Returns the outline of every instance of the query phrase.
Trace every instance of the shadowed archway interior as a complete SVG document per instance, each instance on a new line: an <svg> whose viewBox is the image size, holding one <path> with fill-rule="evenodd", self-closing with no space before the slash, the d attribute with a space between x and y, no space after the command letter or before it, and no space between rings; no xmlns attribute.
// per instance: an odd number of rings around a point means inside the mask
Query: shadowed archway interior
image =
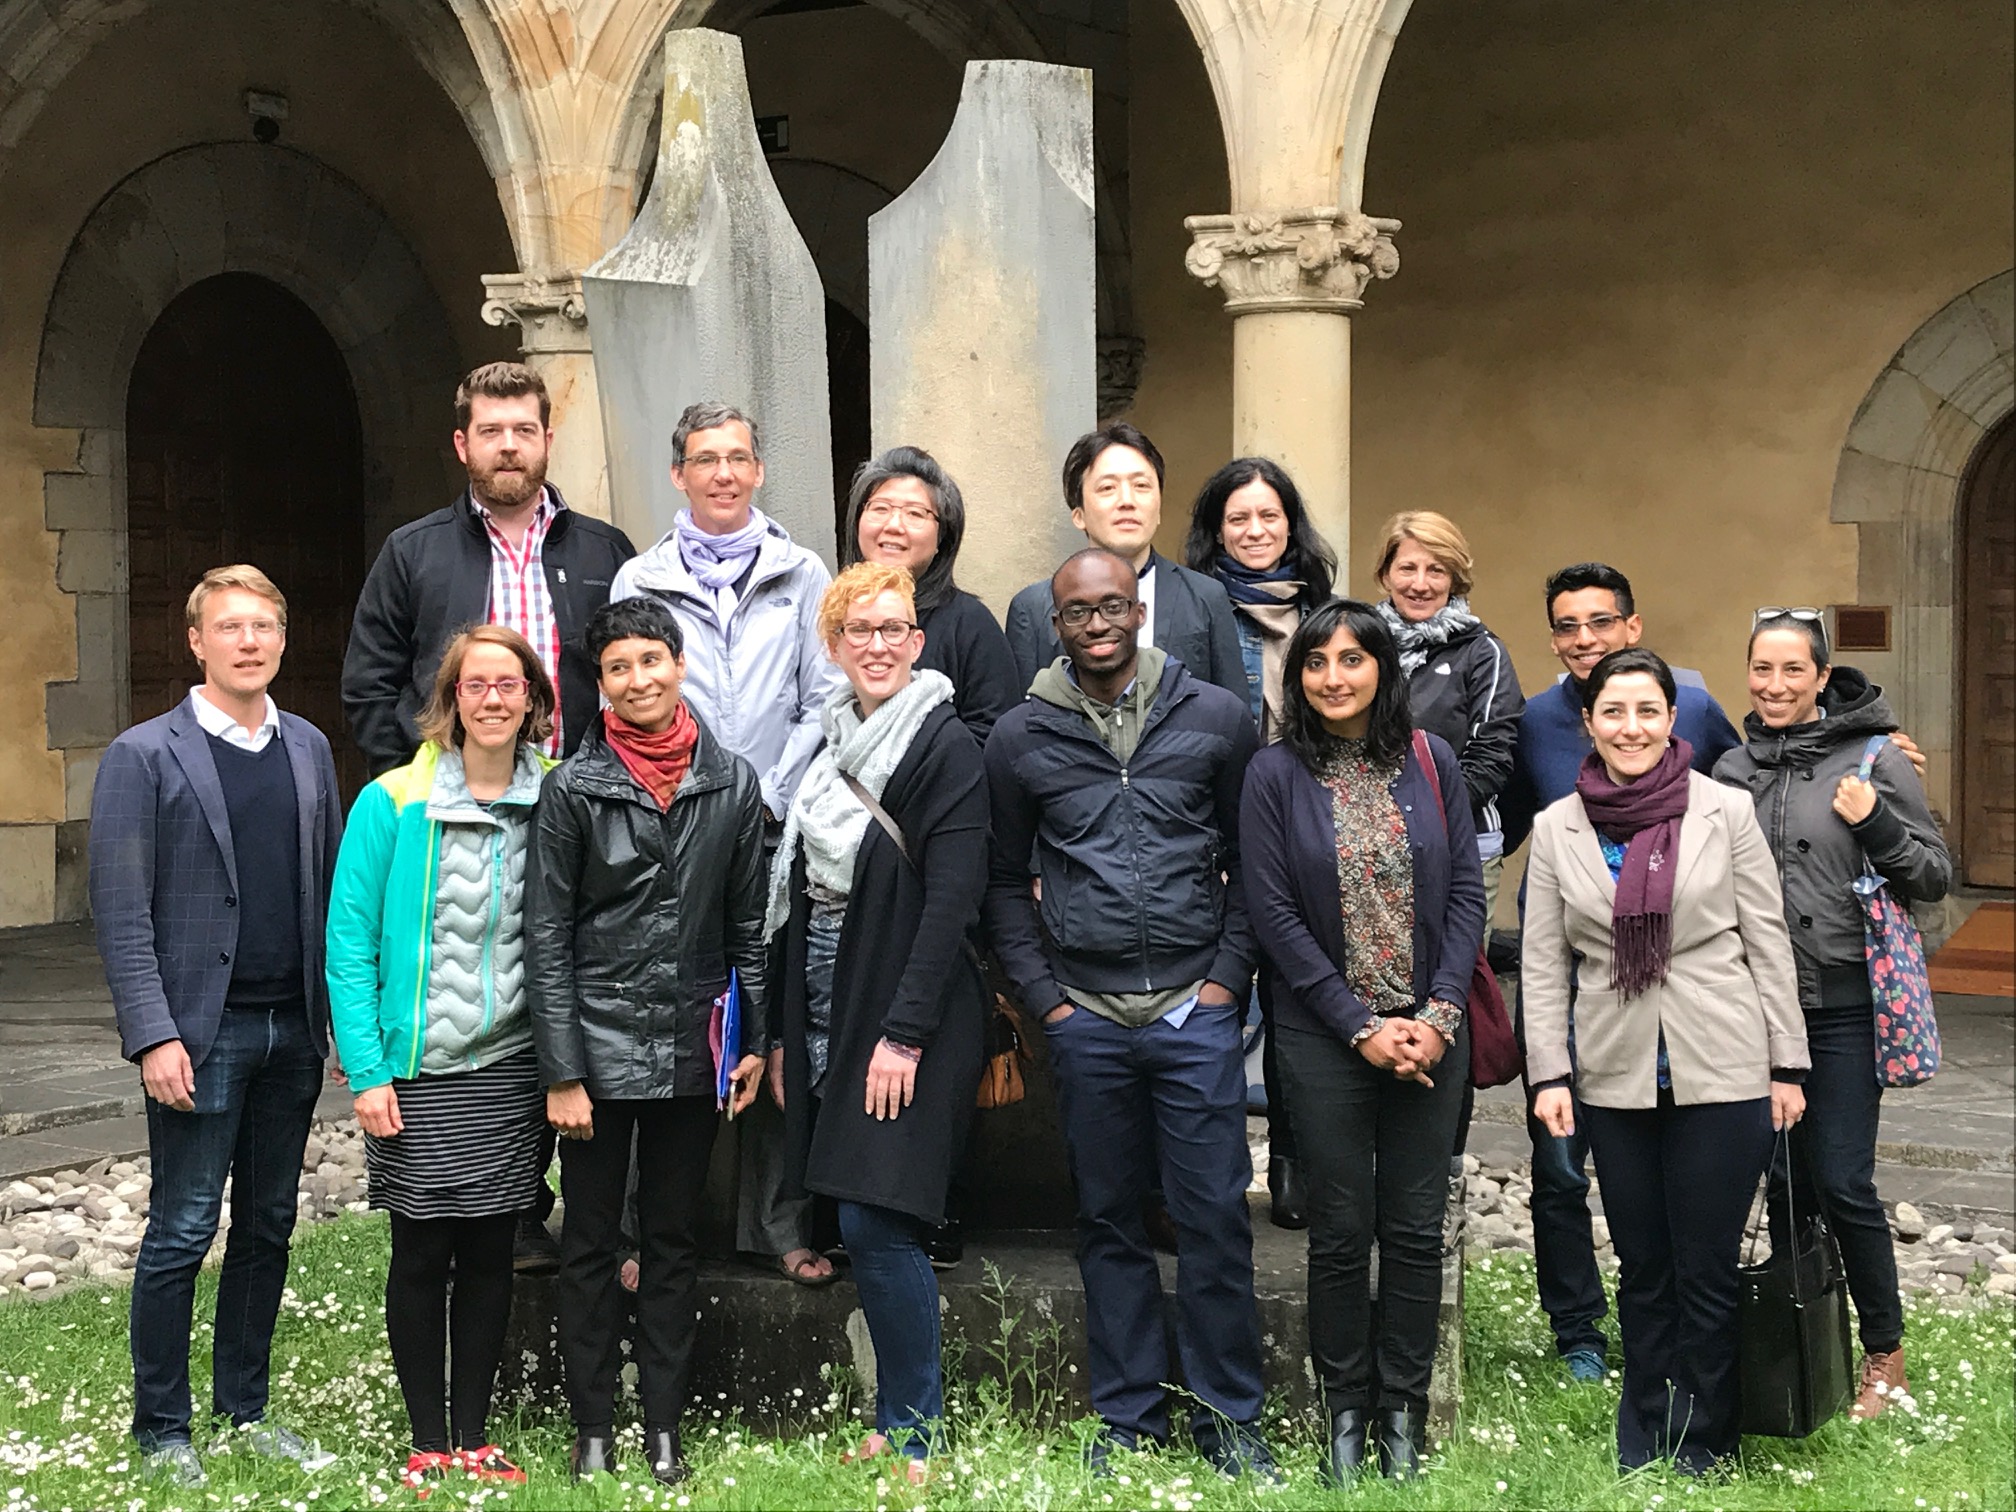
<svg viewBox="0 0 2016 1512"><path fill-rule="evenodd" d="M364 765L348 738L338 696L343 651L365 567L361 422L343 354L309 308L277 284L251 273L225 273L195 283L169 303L149 331L134 363L127 406L131 717L135 722L163 713L182 697L197 674L187 646L184 607L189 590L211 566L245 561L263 570L289 600L288 647L272 693L279 705L310 720L332 741L347 803L365 780Z"/></svg>

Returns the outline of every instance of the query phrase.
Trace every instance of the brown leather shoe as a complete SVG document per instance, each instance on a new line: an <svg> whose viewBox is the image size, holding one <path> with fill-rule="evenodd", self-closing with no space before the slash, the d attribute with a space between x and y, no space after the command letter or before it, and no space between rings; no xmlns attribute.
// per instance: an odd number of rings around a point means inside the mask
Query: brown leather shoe
<svg viewBox="0 0 2016 1512"><path fill-rule="evenodd" d="M1851 1419L1861 1421L1872 1419L1882 1414L1892 1398L1907 1391L1904 1353L1901 1346L1887 1353L1868 1353L1864 1355L1861 1368L1859 1393L1848 1414Z"/></svg>

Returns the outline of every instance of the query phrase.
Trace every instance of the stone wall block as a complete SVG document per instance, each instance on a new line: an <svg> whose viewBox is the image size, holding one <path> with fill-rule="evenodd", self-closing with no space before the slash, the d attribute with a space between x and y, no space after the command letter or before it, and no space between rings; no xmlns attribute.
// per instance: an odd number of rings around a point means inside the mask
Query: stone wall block
<svg viewBox="0 0 2016 1512"><path fill-rule="evenodd" d="M389 225L381 225L352 280L335 298L348 314L352 325L351 340L360 341L389 329L402 312L424 294L423 276L406 245Z"/></svg>
<svg viewBox="0 0 2016 1512"><path fill-rule="evenodd" d="M799 542L833 560L833 481L827 382L824 295L816 265L774 182L757 138L739 38L706 29L673 30L665 39L663 124L657 166L648 199L622 241L583 273L582 284L595 359L614 519L635 541L652 541L666 531L684 500L669 480L668 440L679 413L695 400L720 399L752 413L763 433L766 480L757 503Z"/></svg>
<svg viewBox="0 0 2016 1512"><path fill-rule="evenodd" d="M1905 465L1920 465L1923 438L1929 421L1943 400L1914 376L1893 367L1883 373L1863 403L1850 431L1855 448L1866 455Z"/></svg>
<svg viewBox="0 0 2016 1512"><path fill-rule="evenodd" d="M34 417L38 425L123 428L125 385L133 358L155 313L142 307L133 291L94 249L82 249L66 263L51 300L49 319L44 330L37 380Z"/></svg>
<svg viewBox="0 0 2016 1512"><path fill-rule="evenodd" d="M1994 341L1998 352L2007 360L2016 349L2016 271L2004 273L1971 290L1968 298Z"/></svg>
<svg viewBox="0 0 2016 1512"><path fill-rule="evenodd" d="M1916 377L1935 393L1952 394L1983 368L1999 360L2007 361L2007 351L1998 351L1995 336L1974 300L1962 301L1952 320L1925 325L1898 353L1894 365Z"/></svg>
<svg viewBox="0 0 2016 1512"><path fill-rule="evenodd" d="M83 748L65 751L65 820L88 820L96 774L103 755L103 748Z"/></svg>
<svg viewBox="0 0 2016 1512"><path fill-rule="evenodd" d="M940 152L910 188L870 220L872 427L875 448L914 444L934 454L959 482L969 514L961 581L1001 613L1016 590L1051 572L1081 541L1058 494L1058 470L1070 443L1094 424L1096 413L1096 284L1091 76L1087 70L1020 61L975 61L967 65L959 109Z"/></svg>
<svg viewBox="0 0 2016 1512"><path fill-rule="evenodd" d="M124 594L128 587L128 561L125 531L70 529L63 532L58 552L57 585L68 593L90 595Z"/></svg>
<svg viewBox="0 0 2016 1512"><path fill-rule="evenodd" d="M44 474L45 528L54 531L104 531L124 528L124 510L115 508L113 480L103 473L64 472Z"/></svg>
<svg viewBox="0 0 2016 1512"><path fill-rule="evenodd" d="M48 684L46 701L48 745L54 750L76 746L108 744L119 732L121 724L116 685L108 679Z"/></svg>
<svg viewBox="0 0 2016 1512"><path fill-rule="evenodd" d="M52 888L52 917L56 923L86 919L90 914L88 888L89 862L88 849L90 825L88 819L67 820L53 827Z"/></svg>
<svg viewBox="0 0 2016 1512"><path fill-rule="evenodd" d="M349 183L318 170L300 235L317 249L324 266L362 270L375 247L386 223L382 214Z"/></svg>
<svg viewBox="0 0 2016 1512"><path fill-rule="evenodd" d="M48 923L54 917L56 824L0 824L0 927Z"/></svg>
<svg viewBox="0 0 2016 1512"><path fill-rule="evenodd" d="M150 169L144 181L144 192L151 212L177 250L179 260L190 269L220 269L227 263L228 232L216 161L210 152L197 151L173 154Z"/></svg>
<svg viewBox="0 0 2016 1512"><path fill-rule="evenodd" d="M137 302L143 309L159 310L180 291L185 281L177 248L153 214L149 197L128 187L114 192L95 211L78 239L78 250L88 249L100 256L133 291Z"/></svg>

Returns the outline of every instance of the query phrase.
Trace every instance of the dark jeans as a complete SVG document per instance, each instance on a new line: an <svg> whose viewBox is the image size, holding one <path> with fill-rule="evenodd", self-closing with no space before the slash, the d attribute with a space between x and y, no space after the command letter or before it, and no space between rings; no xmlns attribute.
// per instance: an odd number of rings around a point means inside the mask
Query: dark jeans
<svg viewBox="0 0 2016 1512"><path fill-rule="evenodd" d="M1280 1070L1278 1045L1274 1024L1273 1002L1278 986L1270 969L1263 965L1258 975L1256 988L1263 1026L1262 1071L1267 1103L1267 1116L1270 1159L1297 1159L1299 1154L1293 1121L1287 1103Z"/></svg>
<svg viewBox="0 0 2016 1512"><path fill-rule="evenodd" d="M228 1008L208 1057L194 1071L194 1112L181 1112L148 1098L146 1106L154 1195L132 1287L130 1334L135 1383L134 1436L145 1449L190 1440L192 1410L188 1367L196 1276L217 1232L227 1175L233 1183L233 1213L217 1295L212 1381L213 1410L240 1425L263 1418L267 1404L270 1344L286 1276L304 1150L324 1070L309 1034L305 1008L299 1004L268 1009Z"/></svg>
<svg viewBox="0 0 2016 1512"><path fill-rule="evenodd" d="M1530 1209L1533 1225L1537 1291L1562 1355L1581 1349L1604 1355L1608 1344L1599 1323L1607 1312L1607 1302L1596 1257L1588 1198L1590 1183L1586 1174L1589 1146L1579 1101L1576 1105L1576 1132L1566 1137L1553 1136L1532 1113L1530 1090L1526 1123L1532 1148Z"/></svg>
<svg viewBox="0 0 2016 1512"><path fill-rule="evenodd" d="M1426 1405L1436 1346L1442 1274L1442 1224L1449 1191L1449 1165L1469 1055L1469 1036L1463 1031L1432 1074L1432 1090L1383 1072L1333 1034L1288 1028L1280 1034L1285 1091L1300 1134L1307 1187L1310 1354L1328 1411ZM1370 1248L1376 1236L1381 1257L1376 1339L1370 1291Z"/></svg>
<svg viewBox="0 0 2016 1512"><path fill-rule="evenodd" d="M625 1189L634 1136L640 1277L636 1296L638 1387L646 1429L676 1431L687 1396L696 1323L697 1277L696 1229L708 1163L719 1119L712 1096L595 1101L593 1139L561 1141L563 1220L560 1269L556 1289L559 1338L572 1417L578 1431L606 1435L612 1432L626 1296L613 1281L622 1249Z"/></svg>
<svg viewBox="0 0 2016 1512"><path fill-rule="evenodd" d="M418 1452L445 1452L450 1448L474 1450L488 1445L487 1422L509 1323L514 1279L513 1248L519 1214L466 1218L410 1219L396 1212L391 1215L391 1249L386 1288L387 1336L412 1430L412 1446ZM452 1365L443 1370L452 1346Z"/></svg>
<svg viewBox="0 0 2016 1512"><path fill-rule="evenodd" d="M1669 1455L1684 1470L1700 1474L1737 1451L1740 1435L1737 1321L1741 1238L1773 1141L1769 1098L1678 1106L1664 1090L1656 1108L1620 1109L1581 1104L1577 1117L1586 1129L1620 1266L1618 1309L1625 1364L1617 1422L1618 1463L1627 1471Z"/></svg>
<svg viewBox="0 0 2016 1512"><path fill-rule="evenodd" d="M890 1209L842 1200L837 1204L839 1226L874 1347L877 1389L876 1428L902 1451L918 1458L927 1457L944 1414L940 1360L940 1304L938 1283L920 1244L926 1227L915 1218Z"/></svg>
<svg viewBox="0 0 2016 1512"><path fill-rule="evenodd" d="M1882 1089L1875 1076L1873 1009L1872 1005L1812 1009L1804 1016L1812 1064L1805 1083L1806 1112L1791 1134L1794 1169L1792 1199L1796 1216L1822 1211L1840 1246L1865 1351L1889 1352L1902 1343L1903 1319L1895 1259L1886 1213L1877 1191L1874 1169ZM1774 1244L1783 1242L1784 1178L1781 1166L1773 1164L1772 1207Z"/></svg>
<svg viewBox="0 0 2016 1512"><path fill-rule="evenodd" d="M1253 1281L1251 1222L1245 1194L1253 1171L1245 1136L1245 1076L1240 1044L1240 1005L1199 1006L1179 1029L1163 1021L1130 1030L1081 1007L1045 1030L1078 1199L1078 1255L1086 1297L1091 1400L1105 1424L1124 1433L1162 1440L1168 1432L1165 1384L1170 1378L1162 1277L1144 1226L1143 1203L1158 1176L1179 1237L1177 1333L1184 1383L1202 1404L1192 1419L1193 1435L1213 1435L1221 1418L1240 1425L1256 1422L1262 1409L1261 1344Z"/></svg>

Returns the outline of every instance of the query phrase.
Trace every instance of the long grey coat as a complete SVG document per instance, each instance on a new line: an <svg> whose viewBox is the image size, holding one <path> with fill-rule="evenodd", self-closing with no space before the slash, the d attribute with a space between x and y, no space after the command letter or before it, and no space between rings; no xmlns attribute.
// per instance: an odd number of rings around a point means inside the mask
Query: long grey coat
<svg viewBox="0 0 2016 1512"><path fill-rule="evenodd" d="M1870 777L1879 794L1877 807L1863 824L1851 826L1832 811L1833 796L1841 778L1856 771L1869 738L1898 728L1881 690L1853 667L1835 666L1821 698L1822 719L1783 730L1769 729L1754 712L1745 718L1746 745L1724 755L1715 766L1715 778L1749 791L1778 868L1798 970L1801 1002L1807 1009L1868 1001L1861 906L1850 888L1866 857L1902 902L1933 902L1944 896L1952 880L1951 860L1914 768L1900 750L1888 742L1880 749Z"/></svg>

